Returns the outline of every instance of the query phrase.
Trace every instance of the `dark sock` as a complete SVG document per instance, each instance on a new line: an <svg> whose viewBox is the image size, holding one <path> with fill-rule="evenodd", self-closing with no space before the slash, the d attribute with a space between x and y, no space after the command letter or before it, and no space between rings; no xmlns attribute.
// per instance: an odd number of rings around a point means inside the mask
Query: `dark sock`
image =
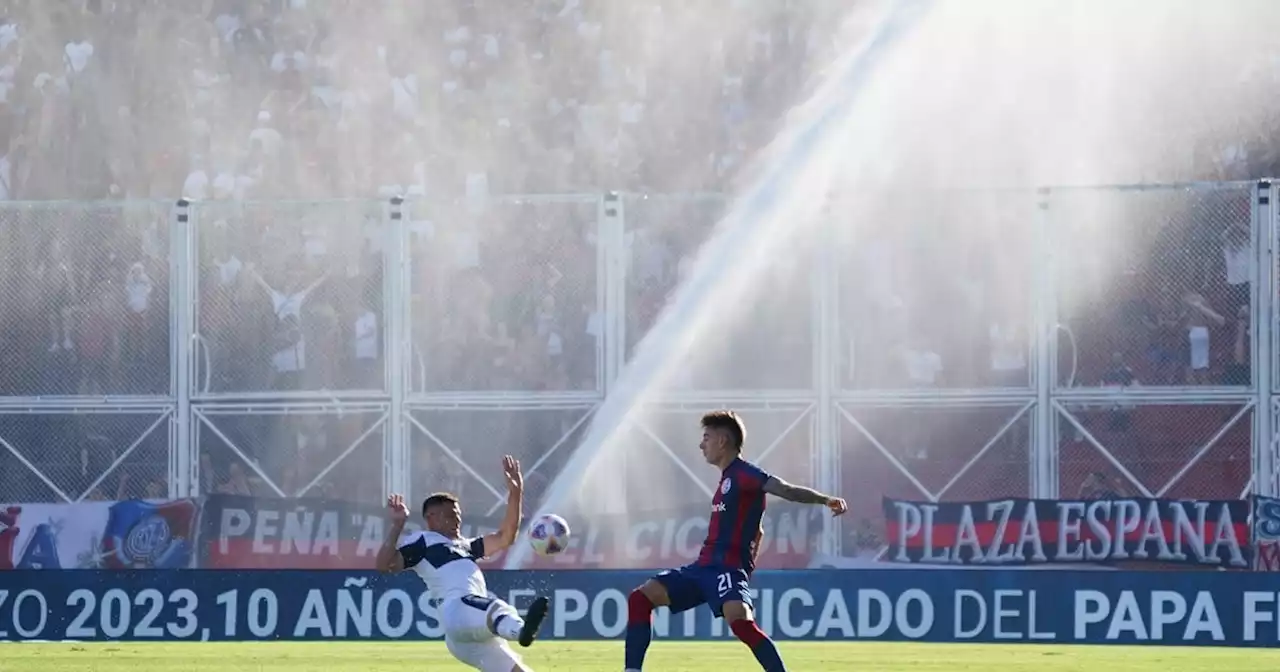
<svg viewBox="0 0 1280 672"><path fill-rule="evenodd" d="M731 623L730 628L737 638L749 647L765 672L786 672L786 669L774 644L754 621L738 620Z"/></svg>
<svg viewBox="0 0 1280 672"><path fill-rule="evenodd" d="M628 623L626 631L624 665L625 669L641 670L646 652L651 640L651 616L655 605L639 590L633 590L628 597Z"/></svg>

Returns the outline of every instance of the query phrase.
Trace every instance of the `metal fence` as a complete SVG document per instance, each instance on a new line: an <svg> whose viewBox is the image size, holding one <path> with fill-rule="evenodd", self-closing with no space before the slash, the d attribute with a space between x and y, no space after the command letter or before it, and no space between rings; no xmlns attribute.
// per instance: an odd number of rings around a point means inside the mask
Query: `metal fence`
<svg viewBox="0 0 1280 672"><path fill-rule="evenodd" d="M451 202L401 201L3 204L0 213L0 500L51 501L220 491L275 496L325 495L377 500L390 488L417 494L426 483L450 485L473 510L492 510L503 498L491 464L499 448L522 456L536 498L579 444L596 409L727 207L717 195L636 195L608 193ZM705 496L706 475L686 459L698 410L727 404L744 410L760 460L781 474L845 493L854 513L826 530L824 548L848 552L877 546L881 495L939 500L1008 496L1087 497L1107 492L1184 497L1275 493L1277 382L1275 217L1271 184L1233 183L1007 192L840 196L827 203L821 237L778 250L746 304L727 314L704 358L684 363L634 431L665 478L688 481L690 498ZM617 505L644 506L643 492L622 492Z"/></svg>

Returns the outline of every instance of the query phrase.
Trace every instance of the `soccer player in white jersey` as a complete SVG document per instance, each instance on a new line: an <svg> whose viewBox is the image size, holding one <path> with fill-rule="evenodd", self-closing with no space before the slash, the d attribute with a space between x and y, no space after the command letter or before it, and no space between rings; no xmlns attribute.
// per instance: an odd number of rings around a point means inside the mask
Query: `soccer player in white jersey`
<svg viewBox="0 0 1280 672"><path fill-rule="evenodd" d="M457 497L446 493L433 494L424 501L422 511L427 530L402 535L409 513L402 496L393 494L388 500L391 529L377 556L377 569L387 574L411 569L423 580L433 599L438 600L447 649L460 661L484 672L532 672L508 646L507 641L517 641L526 648L532 644L548 611L548 599L542 596L535 597L524 619L510 604L490 596L484 576L475 561L499 552L511 546L519 532L521 522L523 481L519 462L510 456L504 456L503 465L509 495L505 517L496 533L470 539L460 536L461 510Z"/></svg>

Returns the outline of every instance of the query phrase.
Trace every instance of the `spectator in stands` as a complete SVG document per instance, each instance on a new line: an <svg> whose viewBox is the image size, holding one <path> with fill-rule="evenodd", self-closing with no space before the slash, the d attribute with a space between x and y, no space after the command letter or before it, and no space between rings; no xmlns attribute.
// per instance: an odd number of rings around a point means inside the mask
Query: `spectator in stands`
<svg viewBox="0 0 1280 672"><path fill-rule="evenodd" d="M1123 354L1119 352L1114 352L1111 358L1111 365L1102 378L1101 383L1104 387L1123 388L1139 385L1138 380L1133 370L1125 361Z"/></svg>
<svg viewBox="0 0 1280 672"><path fill-rule="evenodd" d="M1024 317L1014 315L1012 310L1009 317L1000 321L992 321L988 328L989 345L990 385L1002 387L1024 387L1030 384L1027 368L1028 346L1023 325Z"/></svg>
<svg viewBox="0 0 1280 672"><path fill-rule="evenodd" d="M1227 298L1230 308L1249 305L1250 299L1250 274L1254 252L1251 237L1250 225L1246 215L1245 219L1236 218L1222 234L1222 250L1225 272L1225 281L1228 288Z"/></svg>
<svg viewBox="0 0 1280 672"><path fill-rule="evenodd" d="M1248 386L1252 380L1250 360L1250 307L1246 303L1238 308L1235 322L1233 343L1231 360L1225 368L1223 376L1223 385Z"/></svg>
<svg viewBox="0 0 1280 672"><path fill-rule="evenodd" d="M218 487L217 492L221 494L236 495L244 495L246 496L254 494L250 481L245 472L240 462L234 460L229 463L227 472L228 476Z"/></svg>
<svg viewBox="0 0 1280 672"><path fill-rule="evenodd" d="M1123 497L1126 489L1120 479L1115 477L1109 478L1101 472L1095 471L1089 474L1080 485L1077 497L1084 500L1103 499L1117 499Z"/></svg>
<svg viewBox="0 0 1280 672"><path fill-rule="evenodd" d="M1120 389L1138 386L1139 382L1132 368L1125 362L1123 354L1119 352L1112 353L1111 365L1102 378L1101 383L1104 387ZM1129 429L1131 425L1131 418L1128 411L1134 408L1132 404L1117 403L1112 406L1110 415L1109 428L1114 431L1123 431Z"/></svg>
<svg viewBox="0 0 1280 672"><path fill-rule="evenodd" d="M213 493L219 491L217 474L215 473L212 459L210 455L207 451L202 451L200 455L199 474L200 483L199 492L203 495Z"/></svg>
<svg viewBox="0 0 1280 672"><path fill-rule="evenodd" d="M1183 328L1186 317L1186 311L1177 301L1171 290L1166 285L1160 292L1155 302L1145 301L1142 317L1142 322L1146 329L1148 338L1147 355L1157 382L1164 385L1175 384L1185 377L1185 368L1179 367L1179 362L1190 362L1187 333Z"/></svg>
<svg viewBox="0 0 1280 672"><path fill-rule="evenodd" d="M278 323L270 362L275 375L273 389L282 390L296 390L300 388L307 371L306 342L303 324L303 309L309 296L329 277L325 273L304 286L300 269L295 269L290 273L282 290L276 289L257 272L256 267L252 265L246 268L250 276L267 292Z"/></svg>
<svg viewBox="0 0 1280 672"><path fill-rule="evenodd" d="M1224 326L1227 320L1210 307L1202 294L1193 291L1183 294L1183 301L1188 308L1186 312L1186 323L1188 348L1190 356L1186 373L1186 384L1204 385L1209 383L1210 352L1210 328Z"/></svg>

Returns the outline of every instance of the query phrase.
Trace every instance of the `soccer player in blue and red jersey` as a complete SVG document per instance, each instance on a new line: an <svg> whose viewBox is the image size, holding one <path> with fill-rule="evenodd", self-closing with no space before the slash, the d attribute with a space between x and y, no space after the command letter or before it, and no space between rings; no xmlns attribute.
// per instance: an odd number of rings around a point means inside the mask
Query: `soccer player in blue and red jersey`
<svg viewBox="0 0 1280 672"><path fill-rule="evenodd" d="M708 534L697 561L683 567L662 572L631 592L629 597L624 672L640 672L651 637L651 616L655 607L668 606L673 614L707 603L715 617L723 617L735 635L748 646L766 672L785 672L785 667L774 644L754 621L749 582L759 548L766 493L794 502L825 505L837 516L848 510L845 501L807 488L790 484L741 458L745 429L740 417L732 411L712 411L701 418L703 433L700 448L707 462L721 469L721 478L713 498Z"/></svg>

